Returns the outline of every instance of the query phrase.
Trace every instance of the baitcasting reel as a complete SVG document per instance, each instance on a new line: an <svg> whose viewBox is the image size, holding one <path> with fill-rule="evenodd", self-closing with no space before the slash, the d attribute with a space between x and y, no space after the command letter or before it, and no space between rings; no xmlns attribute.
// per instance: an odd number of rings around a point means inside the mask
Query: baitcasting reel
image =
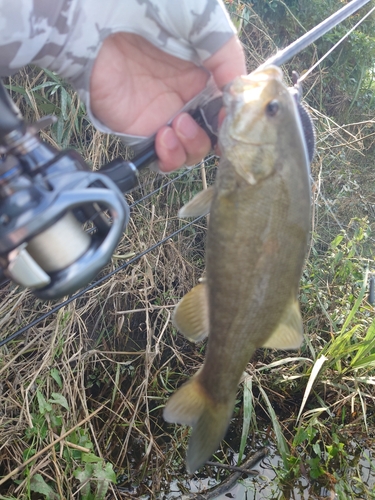
<svg viewBox="0 0 375 500"><path fill-rule="evenodd" d="M0 83L0 152L5 156L0 161L0 274L23 286L31 289L36 296L42 299L55 299L74 292L89 282L110 259L129 220L129 207L122 194L138 184L138 167L146 165L155 159L154 149L149 148L136 163L117 159L105 166L98 172L91 172L79 154L72 150L59 151L44 142L36 135L39 130L53 122L51 118L44 118L34 125L27 126L3 87Z"/></svg>

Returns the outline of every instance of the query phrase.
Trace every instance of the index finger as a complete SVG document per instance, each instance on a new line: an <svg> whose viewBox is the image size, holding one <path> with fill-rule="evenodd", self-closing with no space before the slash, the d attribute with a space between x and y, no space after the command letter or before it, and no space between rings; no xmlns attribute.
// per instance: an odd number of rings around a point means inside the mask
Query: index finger
<svg viewBox="0 0 375 500"><path fill-rule="evenodd" d="M215 82L219 89L221 88L238 76L243 75L247 73L246 68L245 56L240 42L237 36L234 36L212 56L204 61L203 64L213 75Z"/></svg>

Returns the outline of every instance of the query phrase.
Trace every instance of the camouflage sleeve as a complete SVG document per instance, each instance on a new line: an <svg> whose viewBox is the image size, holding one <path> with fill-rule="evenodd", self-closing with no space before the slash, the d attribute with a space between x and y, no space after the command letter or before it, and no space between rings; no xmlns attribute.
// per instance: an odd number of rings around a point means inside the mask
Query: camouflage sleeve
<svg viewBox="0 0 375 500"><path fill-rule="evenodd" d="M0 76L10 75L26 64L31 63L54 71L67 80L74 86L85 103L91 120L98 129L105 132L114 133L93 116L90 107L89 83L94 60L104 39L111 34L119 32L131 32L142 36L162 50L179 58L191 61L198 65L212 55L234 35L235 30L221 0L105 0L55 0L50 2L43 0L0 0ZM138 142L140 138L123 135L129 144Z"/></svg>

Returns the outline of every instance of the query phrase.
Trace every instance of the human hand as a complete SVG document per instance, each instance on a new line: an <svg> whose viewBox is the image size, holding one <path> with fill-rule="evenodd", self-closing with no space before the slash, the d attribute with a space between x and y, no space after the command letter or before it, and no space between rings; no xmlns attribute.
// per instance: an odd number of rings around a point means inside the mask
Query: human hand
<svg viewBox="0 0 375 500"><path fill-rule="evenodd" d="M192 63L178 58L161 51L142 37L128 33L118 33L105 39L95 62L90 81L91 107L93 113L99 120L111 129L121 133L147 136L156 132L155 146L161 170L169 172L185 164L191 165L196 163L208 153L211 147L210 138L188 113L181 113L173 119L171 126L164 126L184 105L204 88L209 77L206 71ZM211 72L218 87L222 87L237 76L246 73L245 59L239 40L234 36L212 56L204 62L204 66Z"/></svg>

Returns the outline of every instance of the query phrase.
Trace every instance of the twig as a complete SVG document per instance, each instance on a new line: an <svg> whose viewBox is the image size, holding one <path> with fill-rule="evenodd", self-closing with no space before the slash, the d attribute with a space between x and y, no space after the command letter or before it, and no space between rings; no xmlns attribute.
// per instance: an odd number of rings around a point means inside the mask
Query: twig
<svg viewBox="0 0 375 500"><path fill-rule="evenodd" d="M249 470L255 466L257 462L258 462L268 455L269 451L267 448L263 448L258 451L247 460L243 463L242 467L231 466L214 462L206 462L206 465L214 466L236 471L227 478L218 486L208 490L206 494L196 494L189 496L189 500L211 500L229 491L241 477L243 473L249 474L254 472Z"/></svg>
<svg viewBox="0 0 375 500"><path fill-rule="evenodd" d="M63 445L76 450L81 451L85 453L90 453L91 450L88 448L83 447L74 443L67 441L65 441L62 443ZM57 438L61 438L56 434L54 432L54 437Z"/></svg>
<svg viewBox="0 0 375 500"><path fill-rule="evenodd" d="M203 161L200 170L201 168L201 175L203 190L206 190L207 188L207 182L206 173L205 164Z"/></svg>
<svg viewBox="0 0 375 500"><path fill-rule="evenodd" d="M216 462L207 461L205 464L206 465L220 468L234 472L238 472L242 474L255 475L259 474L258 473L258 472L244 467L232 466L233 465L224 464Z"/></svg>
<svg viewBox="0 0 375 500"><path fill-rule="evenodd" d="M0 486L13 476L17 474L22 471L25 467L38 458L68 436L72 432L79 427L87 422L95 415L101 411L105 406L104 404L73 427L51 443L34 455L27 460L22 464L5 476L0 480Z"/></svg>

